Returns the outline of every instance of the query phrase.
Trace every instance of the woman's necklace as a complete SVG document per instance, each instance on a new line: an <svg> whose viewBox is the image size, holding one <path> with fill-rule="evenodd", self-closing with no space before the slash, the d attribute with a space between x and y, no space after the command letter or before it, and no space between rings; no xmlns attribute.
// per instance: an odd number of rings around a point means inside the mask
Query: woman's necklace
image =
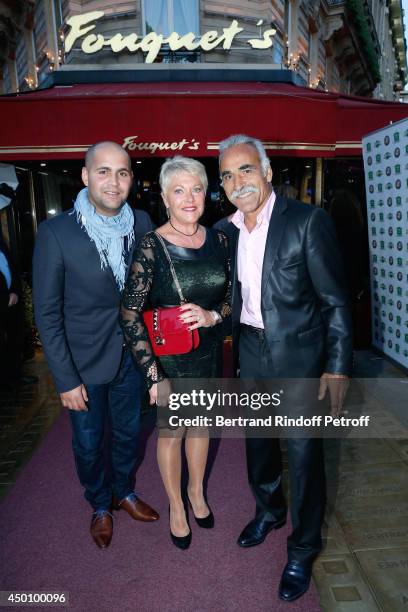
<svg viewBox="0 0 408 612"><path fill-rule="evenodd" d="M170 219L169 218L169 222L172 228L176 231L185 236L190 237L194 236L197 233L200 226L197 223L197 227L196 229L192 234L188 234L176 228L172 223Z"/></svg>

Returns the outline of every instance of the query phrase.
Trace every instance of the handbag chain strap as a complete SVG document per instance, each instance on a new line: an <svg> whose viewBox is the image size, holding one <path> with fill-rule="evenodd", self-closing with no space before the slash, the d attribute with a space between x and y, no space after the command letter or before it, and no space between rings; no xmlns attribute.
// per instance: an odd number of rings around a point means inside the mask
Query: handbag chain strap
<svg viewBox="0 0 408 612"><path fill-rule="evenodd" d="M174 266L167 248L161 235L156 231L155 234L159 240L161 244L167 259L169 263L171 273L178 293L181 304L185 303L186 301L181 288Z"/></svg>

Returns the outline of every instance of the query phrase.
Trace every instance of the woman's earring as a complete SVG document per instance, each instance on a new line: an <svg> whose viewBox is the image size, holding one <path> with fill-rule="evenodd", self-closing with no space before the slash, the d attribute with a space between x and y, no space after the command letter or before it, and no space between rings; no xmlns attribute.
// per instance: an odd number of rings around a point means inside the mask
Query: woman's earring
<svg viewBox="0 0 408 612"><path fill-rule="evenodd" d="M168 219L170 219L170 212L169 207L166 207L166 214Z"/></svg>

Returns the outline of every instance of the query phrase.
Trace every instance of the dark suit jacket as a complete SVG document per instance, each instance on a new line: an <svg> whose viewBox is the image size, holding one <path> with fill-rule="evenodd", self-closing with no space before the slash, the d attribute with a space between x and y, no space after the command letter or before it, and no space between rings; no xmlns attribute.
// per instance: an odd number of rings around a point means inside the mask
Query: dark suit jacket
<svg viewBox="0 0 408 612"><path fill-rule="evenodd" d="M261 310L267 340L277 377L319 377L324 372L350 374L352 366L352 326L342 260L338 247L334 228L328 214L319 208L277 196L274 206L267 237L262 273ZM215 225L227 234L230 240L233 287L232 296L233 306L232 317L234 348L236 358L242 302L240 285L237 279L236 263L239 229L226 218Z"/></svg>
<svg viewBox="0 0 408 612"><path fill-rule="evenodd" d="M121 296L110 267L102 270L98 252L85 231L78 223L72 210L42 223L39 227L34 253L33 270L33 298L36 322L50 369L59 392L70 390L82 384L103 384L111 381L117 373L122 355L123 337L119 321L119 312ZM135 211L135 243L147 232L154 229L150 218L144 211Z"/></svg>

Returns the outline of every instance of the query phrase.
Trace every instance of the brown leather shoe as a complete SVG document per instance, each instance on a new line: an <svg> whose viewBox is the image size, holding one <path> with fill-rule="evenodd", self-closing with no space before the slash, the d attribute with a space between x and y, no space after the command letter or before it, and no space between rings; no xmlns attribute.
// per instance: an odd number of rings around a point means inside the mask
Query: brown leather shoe
<svg viewBox="0 0 408 612"><path fill-rule="evenodd" d="M133 519L146 522L151 522L159 520L159 514L145 502L138 498L134 492L120 501L115 498L113 500L114 509L118 510L122 509L126 511Z"/></svg>
<svg viewBox="0 0 408 612"><path fill-rule="evenodd" d="M107 548L110 544L112 538L113 528L113 518L111 513L104 510L93 512L90 530L93 539L99 548Z"/></svg>

